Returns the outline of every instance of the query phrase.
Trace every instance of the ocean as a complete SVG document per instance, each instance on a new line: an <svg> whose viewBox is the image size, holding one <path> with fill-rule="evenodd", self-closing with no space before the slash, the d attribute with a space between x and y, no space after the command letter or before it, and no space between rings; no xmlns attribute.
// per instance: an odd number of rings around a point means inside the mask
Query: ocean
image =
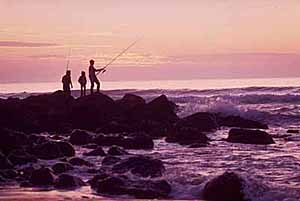
<svg viewBox="0 0 300 201"><path fill-rule="evenodd" d="M271 127L266 131L273 136L276 143L271 145L257 145L235 144L229 143L221 140L227 137L229 129L223 128L214 133L207 133L208 138L214 140L206 147L192 149L182 145L166 143L163 139L155 140L155 146L153 150L135 151L131 153L139 153L152 156L162 160L167 168L164 177L172 186L171 199L196 199L200 197L203 187L210 179L227 171L232 171L238 174L246 180L245 193L248 199L254 201L268 201L283 200L287 201L300 200L300 134L287 134L288 129L300 130L300 78L275 78L271 79L213 79L169 81L142 81L120 82L102 82L103 92L115 99L119 99L126 93L131 93L141 96L148 101L164 93L171 100L179 105L178 116L183 117L201 111L217 112L225 114L236 115L266 123ZM0 98L17 97L23 98L35 94L43 92L51 92L61 88L60 83L29 83L19 84L0 84ZM85 195L94 195L89 188L84 187L76 191ZM91 176L84 173L80 169L73 172L86 180ZM101 165L101 159L92 156L87 159L97 165ZM77 154L81 156L87 149L76 147ZM72 91L75 97L79 97L79 90ZM45 161L46 165L56 161Z"/></svg>

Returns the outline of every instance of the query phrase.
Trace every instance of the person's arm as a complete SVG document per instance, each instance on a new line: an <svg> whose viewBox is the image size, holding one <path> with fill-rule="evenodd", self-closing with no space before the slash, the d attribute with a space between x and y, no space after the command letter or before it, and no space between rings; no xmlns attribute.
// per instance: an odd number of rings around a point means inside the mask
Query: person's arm
<svg viewBox="0 0 300 201"><path fill-rule="evenodd" d="M96 69L96 72L101 72L105 70L105 68L99 68L101 69Z"/></svg>

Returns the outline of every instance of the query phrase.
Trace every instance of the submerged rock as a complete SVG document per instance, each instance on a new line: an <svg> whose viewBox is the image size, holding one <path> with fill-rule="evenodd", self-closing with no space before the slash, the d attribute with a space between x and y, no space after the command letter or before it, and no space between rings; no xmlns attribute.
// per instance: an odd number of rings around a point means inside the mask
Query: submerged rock
<svg viewBox="0 0 300 201"><path fill-rule="evenodd" d="M34 147L33 148L33 154L39 158L42 159L46 160L50 160L62 157L70 157L75 155L75 151L73 147L70 143L66 142L49 141L49 142L44 143L37 145Z"/></svg>
<svg viewBox="0 0 300 201"><path fill-rule="evenodd" d="M99 147L89 152L82 154L85 156L105 156L106 154L102 148L103 147Z"/></svg>
<svg viewBox="0 0 300 201"><path fill-rule="evenodd" d="M224 174L213 179L206 184L203 191L203 197L205 200L214 201L246 201L245 196L243 191L244 187L244 181L239 176L234 173L230 172L225 172Z"/></svg>
<svg viewBox="0 0 300 201"><path fill-rule="evenodd" d="M299 134L300 132L299 130L293 130L289 129L288 131L287 129L287 133L294 134Z"/></svg>
<svg viewBox="0 0 300 201"><path fill-rule="evenodd" d="M111 165L115 164L121 161L121 158L120 158L113 156L106 156L102 161L102 165L108 166Z"/></svg>
<svg viewBox="0 0 300 201"><path fill-rule="evenodd" d="M73 169L72 165L69 163L64 162L60 162L55 164L52 166L52 168L55 174L59 174Z"/></svg>
<svg viewBox="0 0 300 201"><path fill-rule="evenodd" d="M166 142L173 143L178 143L182 145L188 145L197 143L198 144L208 144L208 140L209 140L205 134L204 134L196 128L186 127L179 127L181 128L176 128L172 130L170 130L168 135L166 139L165 138Z"/></svg>
<svg viewBox="0 0 300 201"><path fill-rule="evenodd" d="M93 164L83 159L76 157L74 157L70 159L69 162L71 164L75 166L86 166L90 167L94 165Z"/></svg>
<svg viewBox="0 0 300 201"><path fill-rule="evenodd" d="M85 183L78 177L66 174L62 174L56 179L55 184L55 188L63 189L78 188L85 185Z"/></svg>
<svg viewBox="0 0 300 201"><path fill-rule="evenodd" d="M253 144L260 144L262 145L267 144L271 144L275 143L272 137L267 133L263 131L258 130L240 129L231 129L227 138L226 141L234 143Z"/></svg>
<svg viewBox="0 0 300 201"><path fill-rule="evenodd" d="M150 199L167 198L169 194L171 191L171 187L168 183L167 181L163 180L154 181L150 180L131 180L126 177L107 177L103 179L100 179L91 186L96 190L97 193L113 195L130 195L136 197L134 198L143 199Z"/></svg>
<svg viewBox="0 0 300 201"><path fill-rule="evenodd" d="M110 155L116 156L121 155L126 155L129 153L121 147L117 146L113 145L115 146L110 147L107 153Z"/></svg>
<svg viewBox="0 0 300 201"><path fill-rule="evenodd" d="M138 176L147 177L158 177L162 176L164 171L165 171L165 168L163 164L160 160L145 156L139 155L137 156L133 156L126 159L120 161L120 162L113 166L112 171L116 173L124 173L129 171L133 174Z"/></svg>
<svg viewBox="0 0 300 201"><path fill-rule="evenodd" d="M223 116L219 115L218 114L217 119L219 126L232 127L249 128L264 129L268 129L268 127L266 124L256 121L243 118L239 116Z"/></svg>
<svg viewBox="0 0 300 201"><path fill-rule="evenodd" d="M55 180L55 177L52 171L48 168L45 168L43 167L39 169L33 171L31 176L30 179L30 183L35 186L46 186L53 185Z"/></svg>

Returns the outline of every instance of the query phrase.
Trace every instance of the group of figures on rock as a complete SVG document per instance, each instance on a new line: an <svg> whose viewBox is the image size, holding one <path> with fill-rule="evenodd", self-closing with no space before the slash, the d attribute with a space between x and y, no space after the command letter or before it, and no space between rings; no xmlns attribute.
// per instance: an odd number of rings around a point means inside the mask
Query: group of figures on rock
<svg viewBox="0 0 300 201"><path fill-rule="evenodd" d="M162 137L169 143L176 143L194 148L208 146L211 140L207 136L206 132L213 132L222 127L236 127L231 129L225 141L232 143L261 144L270 144L275 143L271 135L261 130L269 127L263 123L236 116L224 116L215 113L199 112L180 119L175 112L179 108L164 95L158 97L148 103L141 97L131 94L127 94L121 99L115 100L101 93L97 93L75 99L71 95L61 91L50 94L46 94L20 99L11 98L7 99L0 99L0 179L3 183L8 180L18 181L22 187L49 186L60 189L76 188L85 185L90 185L93 190L102 195L129 195L138 198L169 198L172 188L171 184L163 178L165 167L163 161L144 155L131 154L129 150L136 149L153 149L154 145L153 140ZM209 200L242 201L246 200L243 193L244 181L238 174L227 172L222 175L208 182L205 187L200 198ZM101 165L96 165L76 155L74 146L79 146L90 150L83 154L84 157L96 156L101 161ZM87 182L82 180L78 175L72 175L72 170L83 167L92 178ZM53 166L45 167L30 166L24 167L19 165L38 163L45 160L58 160ZM103 146L109 150L104 152ZM44 132L52 133L45 136ZM136 175L132 179L129 175Z"/></svg>
<svg viewBox="0 0 300 201"><path fill-rule="evenodd" d="M100 90L100 82L97 77L97 73L103 73L105 72L105 68L97 69L94 66L95 61L94 60L90 60L89 73L89 79L91 84L90 93L93 94L94 86L96 83L97 87L97 92L101 91ZM67 70L65 75L62 78L63 87L63 91L69 94L71 94L71 88L73 88L72 80L71 75L71 71L69 70ZM86 90L87 80L85 71L82 71L78 81L80 85L81 92L81 96L85 96L86 94Z"/></svg>

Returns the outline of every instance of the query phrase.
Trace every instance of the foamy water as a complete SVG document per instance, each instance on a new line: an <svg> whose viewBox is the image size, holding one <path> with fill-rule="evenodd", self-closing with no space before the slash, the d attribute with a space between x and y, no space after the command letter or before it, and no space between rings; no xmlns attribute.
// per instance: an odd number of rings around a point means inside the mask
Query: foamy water
<svg viewBox="0 0 300 201"><path fill-rule="evenodd" d="M191 81L191 88L179 86L187 81L178 81L177 85L172 88L168 86L168 82L151 85L142 89L129 89L125 90L112 88L103 92L116 99L120 98L126 93L132 93L142 96L148 101L162 94L166 94L168 98L179 105L178 115L182 117L200 111L220 112L226 114L237 115L264 122L270 125L269 133L275 137L276 144L270 145L250 145L230 143L220 140L228 136L228 129L224 128L214 133L208 133L207 136L213 140L209 146L200 148L190 148L176 144L166 143L163 139L155 140L155 148L150 151L138 151L130 152L149 155L163 160L166 167L164 178L172 185L171 197L175 199L195 199L201 197L201 192L206 182L227 170L236 172L246 180L245 195L253 201L300 200L300 135L295 133L285 137L287 129L300 129L300 94L299 79L276 79L274 80L260 80L256 83L252 80L245 80L230 87L217 87L215 82L215 87L207 88L211 85L199 86L203 81ZM72 171L86 180L93 176L87 173L85 168L80 168ZM25 97L32 93L2 93L3 98L10 96ZM100 166L103 157L87 157L88 160ZM76 191L88 195L94 193L88 188L83 188ZM76 147L77 155L82 155L87 149ZM44 161L44 163L50 165L56 161ZM74 90L73 95L78 96L79 92ZM124 84L125 88L134 88ZM234 82L226 80L226 84Z"/></svg>

